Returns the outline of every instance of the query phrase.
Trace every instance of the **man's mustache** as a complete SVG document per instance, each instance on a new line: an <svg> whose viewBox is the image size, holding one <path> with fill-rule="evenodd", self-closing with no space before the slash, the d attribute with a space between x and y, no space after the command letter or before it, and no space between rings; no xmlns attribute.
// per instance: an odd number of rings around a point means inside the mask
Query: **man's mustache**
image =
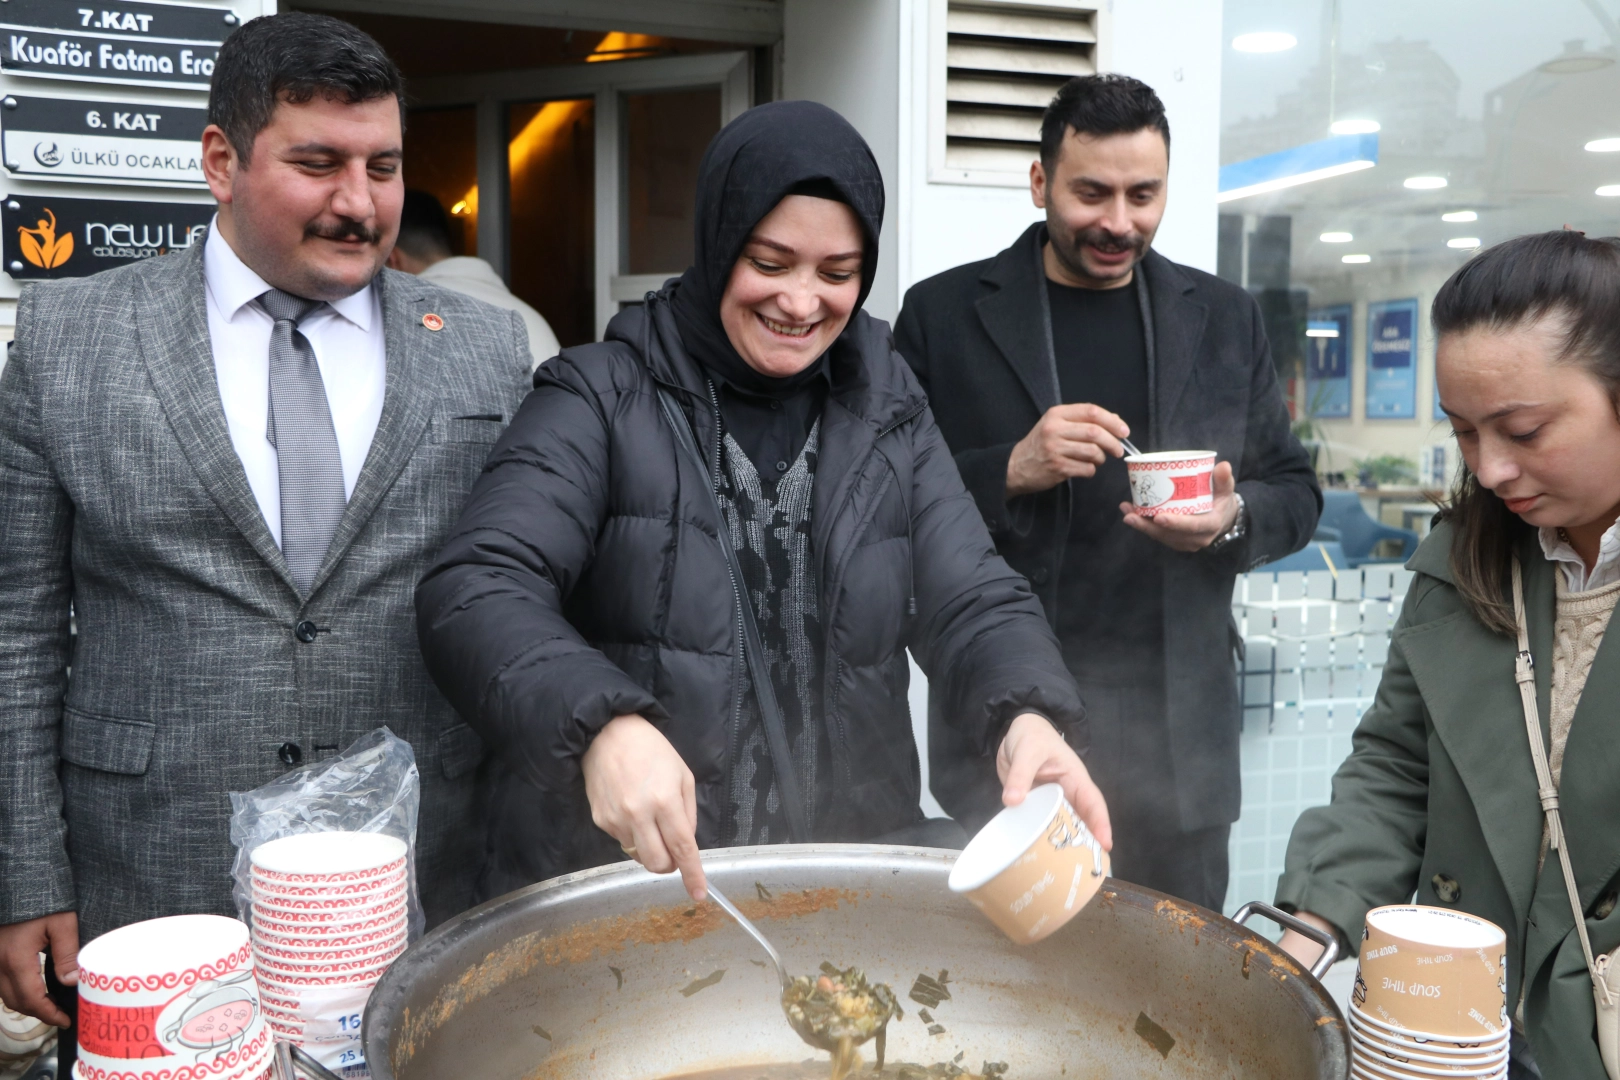
<svg viewBox="0 0 1620 1080"><path fill-rule="evenodd" d="M1075 236L1077 250L1088 246L1109 254L1116 254L1128 251L1141 254L1146 246L1146 238L1139 233L1115 234L1104 228L1093 227L1079 231Z"/></svg>
<svg viewBox="0 0 1620 1080"><path fill-rule="evenodd" d="M335 241L357 239L369 244L379 244L383 235L380 229L369 229L360 221L349 219L342 219L337 225L324 225L318 222L307 225L305 231L305 238L320 238Z"/></svg>

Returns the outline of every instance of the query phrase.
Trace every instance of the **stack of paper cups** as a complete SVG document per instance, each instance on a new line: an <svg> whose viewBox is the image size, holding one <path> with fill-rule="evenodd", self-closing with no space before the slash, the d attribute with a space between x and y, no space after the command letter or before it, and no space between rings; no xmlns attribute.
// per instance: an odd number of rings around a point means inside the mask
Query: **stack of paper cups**
<svg viewBox="0 0 1620 1080"><path fill-rule="evenodd" d="M210 915L184 915L132 924L95 938L79 953L78 1056L73 1071L75 1080L261 1080L270 1074L273 1052L272 1036L262 1015L247 927L237 920Z"/></svg>
<svg viewBox="0 0 1620 1080"><path fill-rule="evenodd" d="M374 833L322 832L285 837L262 845L251 853L253 946L266 1019L278 1038L297 1043L328 1067L354 1070L364 1066L359 1026L370 989L406 947L408 922L406 844L397 838Z"/></svg>
<svg viewBox="0 0 1620 1080"><path fill-rule="evenodd" d="M1399 905L1375 909L1367 915L1349 1017L1352 1037L1351 1075L1359 1080L1429 1080L1434 1077L1503 1080L1507 1074L1510 1036L1506 1004L1506 935L1497 925L1464 913L1429 906Z"/></svg>

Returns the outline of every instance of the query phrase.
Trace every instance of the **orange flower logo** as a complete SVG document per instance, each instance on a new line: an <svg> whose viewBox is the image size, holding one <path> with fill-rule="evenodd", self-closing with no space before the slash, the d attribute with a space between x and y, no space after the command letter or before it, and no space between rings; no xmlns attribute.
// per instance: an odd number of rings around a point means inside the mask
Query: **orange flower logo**
<svg viewBox="0 0 1620 1080"><path fill-rule="evenodd" d="M69 233L58 237L56 233L57 223L53 212L47 207L44 212L50 220L39 219L36 228L18 227L21 250L28 262L41 269L54 269L64 264L73 254L74 246L73 235Z"/></svg>

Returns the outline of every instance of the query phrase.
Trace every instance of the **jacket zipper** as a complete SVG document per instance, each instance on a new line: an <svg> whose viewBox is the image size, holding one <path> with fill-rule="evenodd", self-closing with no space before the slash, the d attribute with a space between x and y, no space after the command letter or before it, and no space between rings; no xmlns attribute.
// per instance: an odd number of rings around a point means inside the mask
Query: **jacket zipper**
<svg viewBox="0 0 1620 1080"><path fill-rule="evenodd" d="M824 619L829 632L824 655L824 688L823 697L826 714L825 720L830 740L836 730L838 746L835 750L835 757L841 758L837 763L846 790L853 787L853 777L850 765L851 754L842 718L836 714L837 680L840 664L835 658L830 630L834 622L836 598L839 590L836 586L828 592L830 606ZM874 439L872 449L860 465L861 472L865 470L877 450L877 443L898 428L921 414L928 407L925 401L878 430ZM842 805L843 801L835 787L832 803L834 807ZM839 583L841 586L841 570L839 570Z"/></svg>
<svg viewBox="0 0 1620 1080"><path fill-rule="evenodd" d="M722 844L733 835L735 828L734 816L731 810L735 763L738 756L743 694L742 675L746 661L741 608L733 607L734 649L732 679L732 696L733 706L728 736L728 747L724 778L725 789L722 795L722 806L726 808L721 839ZM713 415L715 436L715 448L710 481L719 504L722 427L718 398L712 381L705 379ZM736 604L749 602L728 558L726 564ZM729 523L722 512L719 526L729 532ZM730 535L721 537L721 543L730 543Z"/></svg>

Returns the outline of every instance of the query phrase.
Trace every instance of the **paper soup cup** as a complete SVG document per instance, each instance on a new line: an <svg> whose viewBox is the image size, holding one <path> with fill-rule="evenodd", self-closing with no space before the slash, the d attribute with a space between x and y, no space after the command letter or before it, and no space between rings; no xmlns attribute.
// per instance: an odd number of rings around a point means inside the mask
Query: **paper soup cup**
<svg viewBox="0 0 1620 1080"><path fill-rule="evenodd" d="M1466 1070L1438 1070L1416 1066L1405 1066L1390 1062L1378 1063L1365 1057L1352 1055L1353 1067L1375 1080L1430 1080L1437 1077L1449 1080L1464 1080L1471 1077L1496 1077L1506 1070L1506 1060L1497 1065Z"/></svg>
<svg viewBox="0 0 1620 1080"><path fill-rule="evenodd" d="M1039 942L1068 921L1095 895L1109 871L1110 860L1055 784L1036 786L1019 806L1002 809L973 839L956 859L948 880L949 889L965 896L1015 943Z"/></svg>
<svg viewBox="0 0 1620 1080"><path fill-rule="evenodd" d="M285 932L273 929L272 925L286 925L256 922L253 933L255 941L262 945L280 948L309 949L331 949L375 947L405 935L407 931L407 918L402 914L380 926L347 932L339 926L334 933L314 934L302 929Z"/></svg>
<svg viewBox="0 0 1620 1080"><path fill-rule="evenodd" d="M1366 918L1357 979L1351 1001L1366 1015L1396 1027L1443 1036L1491 1036L1506 1031L1506 936L1499 926L1460 911L1415 905L1394 905L1371 910Z"/></svg>
<svg viewBox="0 0 1620 1080"><path fill-rule="evenodd" d="M1210 451L1179 451L1131 455L1124 458L1133 502L1139 514L1148 517L1164 514L1180 515L1209 513L1213 505L1212 477L1217 454Z"/></svg>

